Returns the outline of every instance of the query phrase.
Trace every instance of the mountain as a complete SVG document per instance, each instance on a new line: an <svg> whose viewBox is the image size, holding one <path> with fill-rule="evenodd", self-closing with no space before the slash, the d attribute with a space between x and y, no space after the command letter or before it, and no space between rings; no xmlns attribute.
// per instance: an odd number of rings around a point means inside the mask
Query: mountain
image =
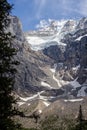
<svg viewBox="0 0 87 130"><path fill-rule="evenodd" d="M14 89L19 96L20 99L22 95L25 98L29 98L30 100L33 95L32 101L33 100L35 100L38 96L39 94L39 99L41 95L44 99L46 98L52 102L58 99L63 98L73 98L82 97L87 95L87 51L86 47L87 41L87 18L82 18L82 19L78 21L72 20L63 20L59 21L51 20L45 25L44 26L38 25L38 29L34 31L25 32L25 34L22 30L22 26L20 20L15 16L10 16L11 22L10 27L9 25L8 31L12 32L13 35L15 35L15 39L13 42L14 47L18 48L18 52L16 58L20 61L20 65L17 68L17 73L15 77L15 81L16 80Z"/></svg>
<svg viewBox="0 0 87 130"><path fill-rule="evenodd" d="M61 118L62 117L76 117L78 112L79 106L82 105L83 107L83 115L84 113L86 120L87 118L86 114L87 112L87 106L86 102L87 98L87 46L87 18L81 18L83 19L77 21L75 20L63 20L59 21L55 20L43 21L39 23L41 24L37 26L37 30L33 31L25 32L22 31L22 25L19 19L15 16L10 16L11 23L7 31L10 31L15 38L13 42L13 46L18 50L17 56L13 57L16 58L20 63L17 67L17 73L15 76L15 81L14 90L15 96L17 99L17 106L21 110L23 110L26 116L21 118L17 117L18 121L22 123L25 127L29 128L30 127L37 127L37 125L33 119L28 118L35 114L41 116L41 120L42 122L46 120L50 116L55 117L55 115Z"/></svg>

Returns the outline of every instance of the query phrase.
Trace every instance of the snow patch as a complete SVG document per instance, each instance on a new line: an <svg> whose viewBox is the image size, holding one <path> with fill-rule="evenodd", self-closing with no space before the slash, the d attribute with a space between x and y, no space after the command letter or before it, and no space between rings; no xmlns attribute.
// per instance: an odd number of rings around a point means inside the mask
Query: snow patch
<svg viewBox="0 0 87 130"><path fill-rule="evenodd" d="M48 83L41 81L41 84L42 86L52 88Z"/></svg>
<svg viewBox="0 0 87 130"><path fill-rule="evenodd" d="M45 91L40 91L42 92L39 92L36 94L30 97L26 97L24 98L19 96L20 100L27 102L28 100L32 100L39 96L41 95L39 94L41 94Z"/></svg>
<svg viewBox="0 0 87 130"><path fill-rule="evenodd" d="M76 71L80 68L80 64L78 66L71 68L75 71Z"/></svg>
<svg viewBox="0 0 87 130"><path fill-rule="evenodd" d="M44 105L48 107L50 104L50 103L43 101L43 103L46 104Z"/></svg>
<svg viewBox="0 0 87 130"><path fill-rule="evenodd" d="M58 87L60 88L65 85L68 85L69 83L69 81L65 81L61 79L57 79L53 74L53 78L57 83Z"/></svg>
<svg viewBox="0 0 87 130"><path fill-rule="evenodd" d="M56 81L59 88L62 87L62 86L57 78L53 75L53 79Z"/></svg>
<svg viewBox="0 0 87 130"><path fill-rule="evenodd" d="M22 98L24 97L19 97L20 99L26 102L26 101L31 100L37 97L39 95L35 94L37 95L33 95L32 97L28 97Z"/></svg>
<svg viewBox="0 0 87 130"><path fill-rule="evenodd" d="M26 103L24 102L17 102L18 106L20 106Z"/></svg>
<svg viewBox="0 0 87 130"><path fill-rule="evenodd" d="M74 99L64 100L64 102L74 102L83 101L83 98L79 99Z"/></svg>
<svg viewBox="0 0 87 130"><path fill-rule="evenodd" d="M83 37L87 36L87 34L82 36L81 36L76 39L75 41L80 41Z"/></svg>
<svg viewBox="0 0 87 130"><path fill-rule="evenodd" d="M57 83L59 89L60 88L64 85L66 85L70 83L67 81L62 80L62 78L60 76L58 80L55 76L55 75L57 67L57 64L54 64L54 68L51 68L50 70L53 74L53 81L54 79ZM62 65L63 65L63 64L62 63Z"/></svg>
<svg viewBox="0 0 87 130"><path fill-rule="evenodd" d="M41 115L42 112L43 111L39 109L38 111Z"/></svg>
<svg viewBox="0 0 87 130"><path fill-rule="evenodd" d="M54 68L49 70L52 71L50 72L55 73L55 69Z"/></svg>
<svg viewBox="0 0 87 130"><path fill-rule="evenodd" d="M45 96L41 96L40 94L39 99L46 101L49 99Z"/></svg>
<svg viewBox="0 0 87 130"><path fill-rule="evenodd" d="M56 98L56 96L48 96L50 97L46 96L43 96L39 95L39 99L44 101L48 101L48 100Z"/></svg>
<svg viewBox="0 0 87 130"><path fill-rule="evenodd" d="M54 73L56 72L57 64L55 63L53 68L50 69L51 72Z"/></svg>

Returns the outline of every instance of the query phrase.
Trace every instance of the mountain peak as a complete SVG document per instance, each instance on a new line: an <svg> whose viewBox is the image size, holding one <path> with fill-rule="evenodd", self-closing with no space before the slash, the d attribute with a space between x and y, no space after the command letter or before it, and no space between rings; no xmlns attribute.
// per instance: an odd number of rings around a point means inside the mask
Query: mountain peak
<svg viewBox="0 0 87 130"><path fill-rule="evenodd" d="M77 26L76 21L72 20L63 20L57 21L59 20L53 20L49 19L48 21L42 20L38 26L37 24L38 29L35 31L31 31L25 34L25 36L28 42L31 46L32 49L38 51L36 50L40 50L48 47L52 45L61 45L65 46L65 43L62 43L61 40L64 36L65 34L70 33L74 31L75 31L76 26L76 24Z"/></svg>

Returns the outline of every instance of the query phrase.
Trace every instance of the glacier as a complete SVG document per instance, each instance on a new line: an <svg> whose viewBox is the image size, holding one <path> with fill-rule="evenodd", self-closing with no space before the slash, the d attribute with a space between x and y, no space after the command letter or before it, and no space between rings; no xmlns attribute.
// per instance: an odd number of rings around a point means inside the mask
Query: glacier
<svg viewBox="0 0 87 130"><path fill-rule="evenodd" d="M57 45L66 46L66 43L61 42L61 40L64 36L65 35L69 32L73 33L75 30L76 25L76 21L72 20L59 20L61 21L54 20L50 20L48 24L46 21L43 23L47 23L46 25L42 24L42 22L39 23L42 25L38 25L39 29L34 31L32 31L28 33L25 34L26 39L28 43L29 43L32 50L36 51L41 50L48 47L53 45ZM67 25L70 23L70 22L74 24Z"/></svg>

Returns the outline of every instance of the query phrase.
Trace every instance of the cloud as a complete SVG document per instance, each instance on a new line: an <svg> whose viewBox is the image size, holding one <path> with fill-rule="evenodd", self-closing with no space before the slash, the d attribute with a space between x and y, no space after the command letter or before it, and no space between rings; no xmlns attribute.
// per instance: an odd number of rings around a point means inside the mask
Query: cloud
<svg viewBox="0 0 87 130"><path fill-rule="evenodd" d="M77 10L73 7L76 6L76 0L35 0L35 3L38 8L37 10L36 17L38 19L44 18L41 16L46 16L50 14L51 14L55 17L58 16L58 12L59 14L60 12L59 16L60 15L63 14L61 15L66 16L70 13L73 12L77 12Z"/></svg>
<svg viewBox="0 0 87 130"><path fill-rule="evenodd" d="M77 0L79 1L73 0L61 0L62 14L65 16L69 15L67 14L72 14L76 15L79 14L77 15L87 16L87 0Z"/></svg>
<svg viewBox="0 0 87 130"><path fill-rule="evenodd" d="M87 16L87 0L82 1L84 0L80 1L79 6L78 4L79 8L79 13L83 15L83 16Z"/></svg>
<svg viewBox="0 0 87 130"><path fill-rule="evenodd" d="M36 26L36 28L38 28L48 27L49 24L48 21L44 20L41 20L39 25L38 23Z"/></svg>

